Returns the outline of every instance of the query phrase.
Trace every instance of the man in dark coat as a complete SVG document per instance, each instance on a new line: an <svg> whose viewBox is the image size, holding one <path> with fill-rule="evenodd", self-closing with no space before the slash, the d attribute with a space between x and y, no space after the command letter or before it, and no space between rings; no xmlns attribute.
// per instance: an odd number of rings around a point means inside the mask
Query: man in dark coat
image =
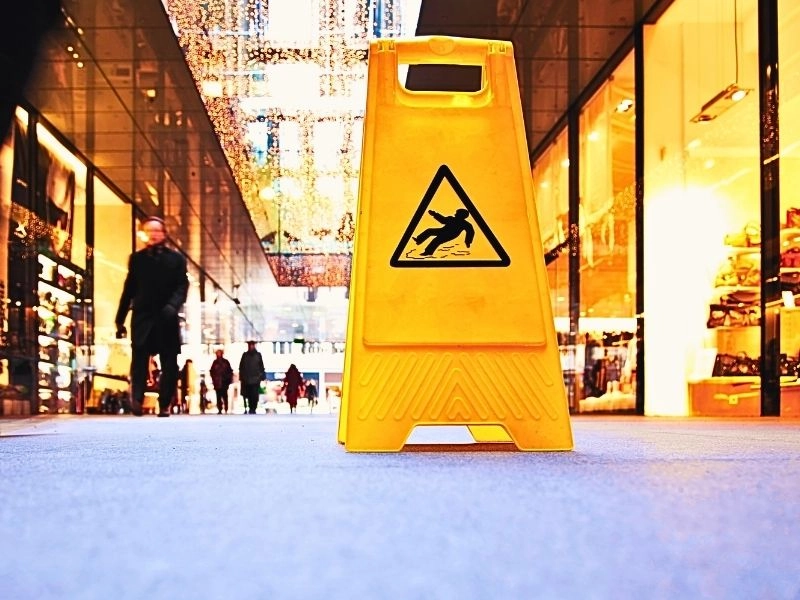
<svg viewBox="0 0 800 600"><path fill-rule="evenodd" d="M209 372L212 380L212 384L216 393L218 414L222 414L223 410L226 414L228 411L228 390L233 380L233 371L230 362L223 356L224 352L222 349L216 349L216 359L211 364Z"/></svg>
<svg viewBox="0 0 800 600"><path fill-rule="evenodd" d="M239 379L241 386L241 390L247 414L256 414L256 410L258 405L260 384L265 374L262 354L256 348L256 343L253 339L247 342L247 350L242 354L239 365Z"/></svg>
<svg viewBox="0 0 800 600"><path fill-rule="evenodd" d="M128 311L132 310L131 330L132 356L130 375L131 381L131 402L133 414L140 415L148 374L148 367L151 355L159 355L161 366L161 374L159 382L159 417L168 417L170 404L176 389L178 373L177 357L181 345L178 312L186 300L188 289L187 264L185 256L165 246L166 228L163 219L149 216L142 225L142 230L147 237L147 247L130 255L128 270L115 320L118 339L128 335L124 323Z"/></svg>

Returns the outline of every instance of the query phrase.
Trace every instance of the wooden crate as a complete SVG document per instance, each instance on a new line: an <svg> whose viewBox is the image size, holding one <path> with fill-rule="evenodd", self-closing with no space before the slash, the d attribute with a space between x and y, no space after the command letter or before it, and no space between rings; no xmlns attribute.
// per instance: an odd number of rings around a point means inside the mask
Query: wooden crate
<svg viewBox="0 0 800 600"><path fill-rule="evenodd" d="M718 377L689 383L690 410L693 416L720 416L757 417L761 416L761 385L758 377ZM788 381L781 384L781 417L800 418L800 381Z"/></svg>
<svg viewBox="0 0 800 600"><path fill-rule="evenodd" d="M761 415L761 409L760 390L758 385L760 381L758 377L744 376L740 377L717 377L689 383L689 394L691 414L695 416L723 416L756 417Z"/></svg>

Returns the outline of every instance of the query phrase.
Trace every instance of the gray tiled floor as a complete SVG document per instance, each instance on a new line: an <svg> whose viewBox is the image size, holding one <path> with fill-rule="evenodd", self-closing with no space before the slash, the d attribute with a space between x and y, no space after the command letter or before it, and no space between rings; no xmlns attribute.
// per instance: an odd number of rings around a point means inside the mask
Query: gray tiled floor
<svg viewBox="0 0 800 600"><path fill-rule="evenodd" d="M800 422L780 420L732 421L593 417L572 419L576 450L566 453L451 453L349 454L335 442L336 415L206 415L169 418L77 417L0 421L0 598L389 598L393 599L534 598L800 598Z"/></svg>

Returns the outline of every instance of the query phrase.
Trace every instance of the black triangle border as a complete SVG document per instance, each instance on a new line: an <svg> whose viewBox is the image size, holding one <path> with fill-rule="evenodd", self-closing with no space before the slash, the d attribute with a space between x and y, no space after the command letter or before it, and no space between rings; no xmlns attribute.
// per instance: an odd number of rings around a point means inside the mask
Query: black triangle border
<svg viewBox="0 0 800 600"><path fill-rule="evenodd" d="M438 169L421 202L402 237L390 260L390 266L397 268L427 268L492 267L508 267L511 263L510 258L448 166L443 164ZM498 259L463 260L424 260L418 261L400 258L415 230L444 179L447 179L459 198L491 245L498 255Z"/></svg>

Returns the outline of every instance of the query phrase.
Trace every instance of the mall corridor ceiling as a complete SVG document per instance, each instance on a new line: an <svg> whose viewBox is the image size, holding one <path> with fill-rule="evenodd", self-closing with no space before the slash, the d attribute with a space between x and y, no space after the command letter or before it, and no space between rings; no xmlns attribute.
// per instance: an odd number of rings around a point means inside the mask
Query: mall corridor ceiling
<svg viewBox="0 0 800 600"><path fill-rule="evenodd" d="M651 10L658 0L469 0L423 0L417 31L417 35L448 35L513 41L525 124L530 152L535 152L580 94L598 77L603 77L601 70L610 58L622 49L630 50L632 43L631 33L633 24ZM474 89L478 75L468 69L433 68L425 71L410 69L408 86L417 89L439 86L450 89Z"/></svg>
<svg viewBox="0 0 800 600"><path fill-rule="evenodd" d="M62 0L66 26L55 32L41 52L40 64L28 90L28 99L69 143L74 144L122 194L148 214L165 214L172 235L193 262L204 268L208 292L238 305L255 330L262 330L270 315L264 309L261 300L276 286L236 183L163 6L160 0L110 0L106 2ZM97 224L108 228L115 224Z"/></svg>
<svg viewBox="0 0 800 600"><path fill-rule="evenodd" d="M243 109L238 94L209 94L209 83L193 79L190 57L212 51L197 26L197 11L210 10L213 4L173 0L112 0L105 2L62 0L70 24L43 53L45 76L31 93L31 102L127 195L148 212L157 211L159 202L180 204L178 223L187 253L206 270L221 293L239 301L257 322L270 317L256 315L263 300L273 292L277 283L264 255L263 247L281 227L281 211L268 204L258 169L259 161L242 129ZM654 0L421 0L418 24L407 25L402 35L446 35L511 40L514 44L529 149L535 153L586 86L605 75L600 70L613 54L629 50L631 25L655 5ZM411 89L473 89L478 78L471 69L452 69L437 73L412 66L406 82ZM342 222L330 222L320 228L335 231ZM219 234L221 219L228 223L224 235ZM350 175L357 179L357 155ZM220 70L219 77L233 77L237 74ZM220 118L233 126L221 129ZM292 10L300 4L284 4ZM266 45L263 55L274 50Z"/></svg>

